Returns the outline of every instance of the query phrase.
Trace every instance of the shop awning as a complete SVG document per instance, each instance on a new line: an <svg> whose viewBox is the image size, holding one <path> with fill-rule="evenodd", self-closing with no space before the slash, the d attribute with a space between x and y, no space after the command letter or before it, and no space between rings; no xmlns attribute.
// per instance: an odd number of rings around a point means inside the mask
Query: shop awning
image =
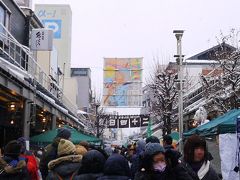
<svg viewBox="0 0 240 180"><path fill-rule="evenodd" d="M233 109L221 116L205 124L195 128L183 134L185 137L190 136L194 134L198 134L202 136L209 136L219 134L230 133L232 133L236 132L236 120L239 115L240 117L240 109Z"/></svg>
<svg viewBox="0 0 240 180"><path fill-rule="evenodd" d="M71 141L75 144L77 144L82 141L86 141L90 143L100 143L101 141L100 139L94 136L84 134L80 132L75 129L68 126L65 126L65 128L69 128L70 129L72 134L71 135ZM56 129L48 131L45 132L39 135L31 137L30 140L31 143L38 144L48 144L52 143L57 134L58 128L56 128Z"/></svg>

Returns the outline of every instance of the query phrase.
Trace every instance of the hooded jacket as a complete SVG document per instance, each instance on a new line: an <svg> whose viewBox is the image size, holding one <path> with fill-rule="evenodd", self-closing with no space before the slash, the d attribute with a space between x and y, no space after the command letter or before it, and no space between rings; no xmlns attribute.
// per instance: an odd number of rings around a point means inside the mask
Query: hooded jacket
<svg viewBox="0 0 240 180"><path fill-rule="evenodd" d="M81 164L82 156L80 155L68 155L66 156L60 157L56 159L49 162L48 167L49 171L48 175L46 179L49 180L61 179L68 180L73 179L76 175L79 169Z"/></svg>
<svg viewBox="0 0 240 180"><path fill-rule="evenodd" d="M141 158L143 155L145 148L146 143L145 142L144 140L139 140L137 143L136 151L136 155L135 153L132 158L131 173L132 177L134 177L135 173L139 170L141 162Z"/></svg>
<svg viewBox="0 0 240 180"><path fill-rule="evenodd" d="M104 176L103 176L97 179L100 180L126 180L130 179L130 169L128 163L128 162L122 155L116 154L112 154L107 160L104 167Z"/></svg>
<svg viewBox="0 0 240 180"><path fill-rule="evenodd" d="M95 150L90 150L84 155L82 161L82 165L79 171L79 175L74 178L76 180L95 180L99 177L103 176L103 172L106 159L105 158L99 151Z"/></svg>

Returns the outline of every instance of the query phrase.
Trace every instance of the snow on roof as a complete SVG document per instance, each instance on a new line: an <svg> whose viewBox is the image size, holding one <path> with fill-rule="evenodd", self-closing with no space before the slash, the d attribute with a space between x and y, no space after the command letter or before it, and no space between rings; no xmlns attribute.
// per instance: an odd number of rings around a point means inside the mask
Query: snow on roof
<svg viewBox="0 0 240 180"><path fill-rule="evenodd" d="M77 118L69 114L67 115L74 120L74 121L78 123L84 127L86 126Z"/></svg>
<svg viewBox="0 0 240 180"><path fill-rule="evenodd" d="M50 97L39 91L37 91L37 95L38 94L54 106L59 110L68 116L76 122L83 126L85 126L79 119L69 114L67 109L66 109L55 103L55 100Z"/></svg>
<svg viewBox="0 0 240 180"><path fill-rule="evenodd" d="M206 104L206 102L204 98L202 98L200 99L189 106L184 109L184 111L185 113L190 112L191 112Z"/></svg>
<svg viewBox="0 0 240 180"><path fill-rule="evenodd" d="M187 59L183 62L195 64L217 64L218 62L219 61L211 60L199 60L191 59Z"/></svg>
<svg viewBox="0 0 240 180"><path fill-rule="evenodd" d="M0 58L0 64L1 64L6 67L10 70L15 74L16 72L16 75L20 75L21 77L23 76L27 78L32 78L32 77L27 71L22 69L15 65L11 63L5 59L1 57Z"/></svg>
<svg viewBox="0 0 240 180"><path fill-rule="evenodd" d="M193 85L188 89L187 88L187 92L185 94L184 92L184 97L188 96L189 95L194 92L201 87L202 87L202 86L201 82L197 82L197 83Z"/></svg>
<svg viewBox="0 0 240 180"><path fill-rule="evenodd" d="M37 94L39 94L42 98L46 100L53 105L55 104L55 100L48 96L38 90L37 89Z"/></svg>
<svg viewBox="0 0 240 180"><path fill-rule="evenodd" d="M90 114L86 112L81 110L77 110L77 114Z"/></svg>

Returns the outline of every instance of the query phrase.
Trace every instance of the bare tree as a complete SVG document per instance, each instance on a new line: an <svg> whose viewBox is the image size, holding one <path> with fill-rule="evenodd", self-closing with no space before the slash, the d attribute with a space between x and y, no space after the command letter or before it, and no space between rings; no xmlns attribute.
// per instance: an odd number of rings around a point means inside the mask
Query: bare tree
<svg viewBox="0 0 240 180"><path fill-rule="evenodd" d="M92 110L92 115L91 122L88 127L92 132L94 134L98 137L103 137L104 129L106 129L108 125L109 120L109 116L106 113L104 109L104 108L101 107L101 95L97 95L96 90L94 90L94 98L92 98L92 104L91 102Z"/></svg>
<svg viewBox="0 0 240 180"><path fill-rule="evenodd" d="M172 69L169 69L165 66L160 65L158 61L155 66L155 70L154 70L152 75L151 76L150 83L148 83L149 88L153 95L153 98L151 98L151 111L155 116L160 117L160 122L158 123L163 123L163 128L162 126L163 134L169 134L171 133L172 125L171 126L172 119L172 115L173 107L176 102L177 96L177 89L176 89L174 80L176 75L176 70Z"/></svg>
<svg viewBox="0 0 240 180"><path fill-rule="evenodd" d="M227 37L221 33L220 37L218 39L219 46L216 46L209 54L209 58L212 60L216 60L218 64L215 64L214 70L208 74L201 76L204 91L204 95L209 101L208 108L217 108L218 111L226 112L231 109L238 108L239 106L240 84L240 62L239 35L239 31L232 29Z"/></svg>

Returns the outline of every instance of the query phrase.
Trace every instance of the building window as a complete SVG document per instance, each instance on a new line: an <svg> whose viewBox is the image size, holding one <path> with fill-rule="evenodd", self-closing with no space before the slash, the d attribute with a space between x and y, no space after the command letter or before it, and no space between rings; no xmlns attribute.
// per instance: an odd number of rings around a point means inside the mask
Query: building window
<svg viewBox="0 0 240 180"><path fill-rule="evenodd" d="M9 30L10 24L10 12L8 8L7 8L3 2L0 2L0 24L1 24L0 28L0 32L5 33L5 31L3 27L2 28L2 24L7 30Z"/></svg>
<svg viewBox="0 0 240 180"><path fill-rule="evenodd" d="M77 70L72 70L72 76L87 76L88 75L88 71L85 69L79 69Z"/></svg>

